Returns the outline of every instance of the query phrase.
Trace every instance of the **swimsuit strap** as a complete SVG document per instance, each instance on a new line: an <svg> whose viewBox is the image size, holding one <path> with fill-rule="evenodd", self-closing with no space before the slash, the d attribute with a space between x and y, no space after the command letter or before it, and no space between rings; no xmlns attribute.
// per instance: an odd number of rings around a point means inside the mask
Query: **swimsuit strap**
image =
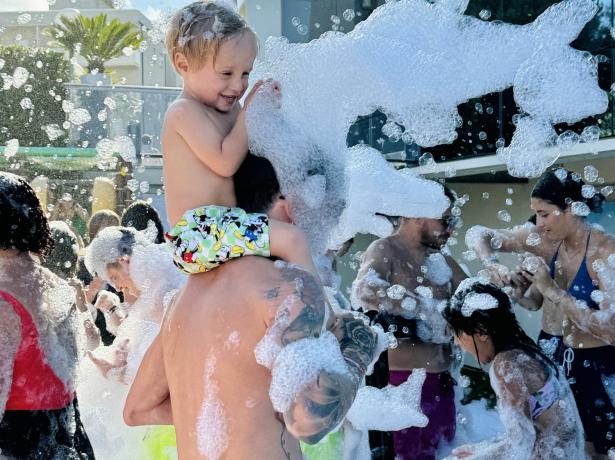
<svg viewBox="0 0 615 460"><path fill-rule="evenodd" d="M560 241L559 245L557 247L556 252L552 258L550 262L550 270L551 278L554 279L555 277L555 265L559 252L559 250L563 242L564 241Z"/></svg>
<svg viewBox="0 0 615 460"><path fill-rule="evenodd" d="M589 247L589 245L591 234L591 227L588 233L586 244L585 253L583 258L584 262L586 260Z"/></svg>
<svg viewBox="0 0 615 460"><path fill-rule="evenodd" d="M559 381L556 375L547 363L543 363L547 376L545 384L536 392L530 395L529 399L530 409L530 413L533 420L537 418L559 400Z"/></svg>

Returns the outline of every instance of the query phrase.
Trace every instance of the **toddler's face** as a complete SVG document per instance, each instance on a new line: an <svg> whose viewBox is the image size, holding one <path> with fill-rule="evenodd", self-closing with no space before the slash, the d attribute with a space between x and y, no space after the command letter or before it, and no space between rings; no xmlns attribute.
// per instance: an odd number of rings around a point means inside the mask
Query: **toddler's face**
<svg viewBox="0 0 615 460"><path fill-rule="evenodd" d="M184 82L187 89L201 102L221 112L229 112L239 101L248 87L248 80L256 55L256 44L253 36L247 32L235 38L223 42L219 49L215 64L212 58L208 58L204 66L197 70L188 70L184 75Z"/></svg>

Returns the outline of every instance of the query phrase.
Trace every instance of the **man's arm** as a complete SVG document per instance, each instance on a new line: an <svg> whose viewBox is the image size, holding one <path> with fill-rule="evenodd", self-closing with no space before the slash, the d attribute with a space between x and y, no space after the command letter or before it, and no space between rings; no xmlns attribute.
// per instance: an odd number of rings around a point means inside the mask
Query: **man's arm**
<svg viewBox="0 0 615 460"><path fill-rule="evenodd" d="M361 320L357 319L351 314L346 314L338 317L332 331L338 339L342 355L346 363L347 372L343 373L326 371L321 371L315 381L299 392L290 409L283 414L285 423L288 430L293 436L302 441L311 444L316 443L340 424L344 419L353 402L368 367L375 357L378 346L377 335Z"/></svg>
<svg viewBox="0 0 615 460"><path fill-rule="evenodd" d="M270 325L267 334L255 350L258 362L272 369L272 381L270 391L275 409L282 412L287 429L295 438L311 443L316 442L341 423L352 403L366 370L379 350L376 334L359 319L350 314L341 315L328 322L329 328L325 331L325 297L322 288L308 272L284 263L277 265L281 278L278 284L265 291L266 301L270 308L276 308L275 319ZM285 375L295 377L299 369L311 376L305 383L295 388L289 388ZM292 350L302 350L304 344L307 351L316 349L320 351L305 359L302 353L293 354ZM278 343L279 351L273 356L269 355L272 343Z"/></svg>
<svg viewBox="0 0 615 460"><path fill-rule="evenodd" d="M129 392L126 401L123 413L125 423L130 426L141 425L173 425L171 401L164 365L161 334L158 334L145 354Z"/></svg>
<svg viewBox="0 0 615 460"><path fill-rule="evenodd" d="M386 291L391 285L389 279L392 269L390 261L392 256L389 254L388 243L386 240L378 240L371 244L363 255L361 266L352 285L352 292L351 299L354 308L361 308L365 311L374 310L379 310L381 306L390 311L396 308L401 308L401 300L396 300L392 299L386 295Z"/></svg>

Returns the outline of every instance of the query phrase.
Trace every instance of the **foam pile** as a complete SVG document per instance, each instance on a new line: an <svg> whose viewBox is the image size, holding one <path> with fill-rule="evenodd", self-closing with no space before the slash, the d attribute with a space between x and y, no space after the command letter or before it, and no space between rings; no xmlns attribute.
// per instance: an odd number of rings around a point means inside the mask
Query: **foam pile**
<svg viewBox="0 0 615 460"><path fill-rule="evenodd" d="M568 46L598 9L592 0L565 0L550 7L532 23L523 26L487 21L464 15L468 0L445 1L399 0L384 3L350 33L328 32L308 44L291 44L283 37L267 39L254 73L258 77L272 77L280 82L283 94L279 109L266 97L256 97L248 113L248 128L254 153L270 158L277 171L283 191L296 201L296 219L311 239L313 253L323 253L330 238L332 248L345 238L365 229L368 221L379 234L390 232L390 227L375 213L433 217L446 206L444 196L437 190L425 190L423 182L409 176L395 177L398 173L382 162L377 151L365 146L350 151L346 144L348 130L357 118L380 110L387 116L386 131L406 142L428 147L454 141L461 121L456 107L472 98L514 86L515 97L523 113L516 117L517 129L509 146L500 146L498 153L513 175L535 177L557 158L560 150L571 144L570 135L555 139L553 123L572 122L607 110L608 96L597 85L597 60ZM385 209L382 197L403 191L407 200L397 202L393 209ZM348 214L338 228L330 232L330 224L338 222L343 211ZM305 91L317 82L318 91ZM588 131L585 141L596 140Z"/></svg>

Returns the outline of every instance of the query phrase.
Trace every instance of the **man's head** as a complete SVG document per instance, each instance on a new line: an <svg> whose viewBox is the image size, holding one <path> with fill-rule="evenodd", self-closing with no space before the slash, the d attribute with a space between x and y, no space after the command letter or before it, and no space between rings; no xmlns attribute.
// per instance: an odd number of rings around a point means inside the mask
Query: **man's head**
<svg viewBox="0 0 615 460"><path fill-rule="evenodd" d="M292 214L289 202L281 195L279 183L274 169L269 160L249 153L234 176L235 193L238 206L250 213L265 213L270 217L285 222L292 222Z"/></svg>
<svg viewBox="0 0 615 460"><path fill-rule="evenodd" d="M412 238L417 238L421 245L426 246L430 248L439 250L446 244L457 224L458 218L452 215L452 208L457 198L452 190L445 185L442 185L444 194L450 200L450 206L443 212L442 217L438 219L432 218L401 218L397 233L407 234Z"/></svg>
<svg viewBox="0 0 615 460"><path fill-rule="evenodd" d="M96 212L91 216L88 222L88 233L91 241L96 237L99 232L105 228L112 226L116 226L120 225L120 219L118 215L114 212L108 209L104 209Z"/></svg>
<svg viewBox="0 0 615 460"><path fill-rule="evenodd" d="M213 2L196 1L178 10L171 19L166 38L167 51L174 66L184 81L184 90L201 102L221 112L228 112L238 103L248 86L248 80L257 52L257 42L255 34L239 14L231 9Z"/></svg>

